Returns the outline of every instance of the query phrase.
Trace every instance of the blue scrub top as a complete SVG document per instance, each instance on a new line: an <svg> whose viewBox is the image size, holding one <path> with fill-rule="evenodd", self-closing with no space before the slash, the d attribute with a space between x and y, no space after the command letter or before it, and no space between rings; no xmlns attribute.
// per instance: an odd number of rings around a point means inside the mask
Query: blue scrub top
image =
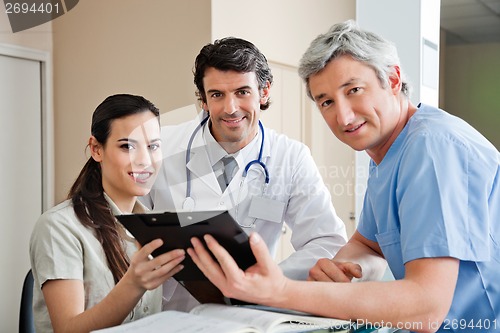
<svg viewBox="0 0 500 333"><path fill-rule="evenodd" d="M371 160L368 184L358 230L365 237L378 243L395 278L402 279L405 275L404 263L420 258L443 257L453 257L460 260L459 275L450 311L439 332L453 332L480 331L479 326L490 325L489 331L500 330L500 155L497 149L478 132L464 121L441 110L421 104L378 166ZM475 328L461 327L460 323L472 324Z"/></svg>

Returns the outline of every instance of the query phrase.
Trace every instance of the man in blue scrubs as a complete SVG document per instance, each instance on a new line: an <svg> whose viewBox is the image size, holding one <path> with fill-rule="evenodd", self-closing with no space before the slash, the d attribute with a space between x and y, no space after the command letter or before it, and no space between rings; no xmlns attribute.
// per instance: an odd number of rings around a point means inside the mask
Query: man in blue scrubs
<svg viewBox="0 0 500 333"><path fill-rule="evenodd" d="M333 26L327 33L316 37L302 58L299 73L306 83L307 91L336 137L354 149L366 151L371 158L369 180L359 225L354 235L333 259L321 259L310 272L309 279L317 282L300 282L285 278L269 257L259 235L253 234L250 241L259 263L245 272L238 269L227 253L209 237L207 244L221 265L213 261L198 240L193 240L194 249L188 251L206 275L228 296L258 303L304 311L321 315L374 323L421 332L455 332L500 331L500 154L492 144L466 122L434 107L422 104L415 106L409 101L409 86L401 69L396 49L393 44L372 33L360 29L351 21ZM375 281L355 283L342 283L361 276L370 263L370 259L378 256L385 258L396 280L387 282Z"/></svg>

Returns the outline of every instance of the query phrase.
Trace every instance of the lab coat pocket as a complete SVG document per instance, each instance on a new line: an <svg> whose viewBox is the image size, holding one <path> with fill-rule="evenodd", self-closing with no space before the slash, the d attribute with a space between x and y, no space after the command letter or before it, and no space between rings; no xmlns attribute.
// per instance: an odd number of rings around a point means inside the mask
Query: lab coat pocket
<svg viewBox="0 0 500 333"><path fill-rule="evenodd" d="M386 260L388 263L393 275L397 279L402 279L405 273L405 269L403 264L403 260L401 244L401 239L400 230L396 229L381 233L375 235L378 243Z"/></svg>

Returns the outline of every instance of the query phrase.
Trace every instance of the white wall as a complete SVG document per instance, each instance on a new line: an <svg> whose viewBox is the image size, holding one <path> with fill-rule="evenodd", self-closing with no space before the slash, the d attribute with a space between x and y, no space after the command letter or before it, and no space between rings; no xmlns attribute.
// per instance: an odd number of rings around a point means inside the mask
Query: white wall
<svg viewBox="0 0 500 333"><path fill-rule="evenodd" d="M6 143L2 151L6 160L0 164L0 174L5 175L0 188L0 210L2 214L2 233L0 233L0 266L4 268L0 293L3 297L0 306L0 331L15 331L18 323L19 307L23 280L30 267L28 247L32 228L44 208L53 203L45 198L51 195L49 182L53 181L48 172L52 163L47 163L51 156L47 155L47 139L50 135L51 126L44 126L50 118L47 106L47 81L42 79L47 68L48 53L4 44L0 44L0 118L0 142Z"/></svg>
<svg viewBox="0 0 500 333"><path fill-rule="evenodd" d="M439 69L440 7L440 0L415 0L411 1L389 0L357 0L356 19L361 27L374 32L395 43L401 62L401 67L408 77L413 89L411 100L415 105L421 102L436 106L438 105ZM437 47L434 54L425 45L425 40L433 44ZM432 81L429 87L428 81Z"/></svg>
<svg viewBox="0 0 500 333"><path fill-rule="evenodd" d="M413 91L410 99L416 105L420 102L438 106L439 92L439 72L440 0L415 0L411 1L389 0L356 0L356 20L361 28L372 31L393 42L397 48L401 63L401 68L406 74ZM356 159L356 217L360 215L364 194L362 188L366 186L369 158L365 152L356 152ZM437 47L437 50L429 51L425 41L429 42Z"/></svg>
<svg viewBox="0 0 500 333"><path fill-rule="evenodd" d="M0 54L8 55L3 63L6 67L0 70L0 81L7 82L0 92L0 112L1 116L0 131L1 141L5 143L4 154L8 159L1 162L1 173L5 178L0 189L2 220L2 232L0 238L0 265L2 269L2 279L0 311L0 332L17 332L22 286L23 280L30 266L29 261L28 246L32 228L43 208L53 205L53 143L51 138L52 126L52 91L51 87L52 69L52 24L48 23L13 34L6 14L3 9L0 13ZM26 93L31 90L39 92L28 98ZM42 187L40 180L46 184L42 203ZM45 155L42 168L41 154L43 150ZM39 125L43 118L45 127ZM40 136L44 136L44 147ZM27 79L25 74L34 76ZM41 83L44 88L40 93ZM40 68L40 60L44 64ZM41 72L45 73L40 79Z"/></svg>
<svg viewBox="0 0 500 333"><path fill-rule="evenodd" d="M410 1L390 0L357 0L356 18L361 28L372 31L393 42L397 48L401 63L401 67L407 76L407 81L411 84L413 92L410 99L415 105L421 102L436 106L438 106L439 69L440 5L440 0L414 0ZM356 188L359 190L365 186L369 172L368 165L369 159L365 152L356 152ZM356 213L359 217L362 207L364 193L357 191L356 206ZM387 269L384 279L389 280L393 279L392 273ZM434 45L436 49L428 50L427 43Z"/></svg>

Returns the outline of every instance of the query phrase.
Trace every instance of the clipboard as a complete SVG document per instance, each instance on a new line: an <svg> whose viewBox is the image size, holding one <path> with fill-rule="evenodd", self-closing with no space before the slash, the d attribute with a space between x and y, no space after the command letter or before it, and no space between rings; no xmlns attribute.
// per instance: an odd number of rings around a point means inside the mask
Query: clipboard
<svg viewBox="0 0 500 333"><path fill-rule="evenodd" d="M210 234L230 253L240 268L244 270L257 262L251 250L248 236L227 211L204 211L200 212L170 212L135 214L117 215L116 217L142 246L159 237L163 240L163 245L152 253L152 257L176 249L186 249L192 246L190 241L191 237L198 237L204 244L203 235ZM184 282L201 281L210 282L187 255L183 262L184 269L174 275L175 279L184 285Z"/></svg>

